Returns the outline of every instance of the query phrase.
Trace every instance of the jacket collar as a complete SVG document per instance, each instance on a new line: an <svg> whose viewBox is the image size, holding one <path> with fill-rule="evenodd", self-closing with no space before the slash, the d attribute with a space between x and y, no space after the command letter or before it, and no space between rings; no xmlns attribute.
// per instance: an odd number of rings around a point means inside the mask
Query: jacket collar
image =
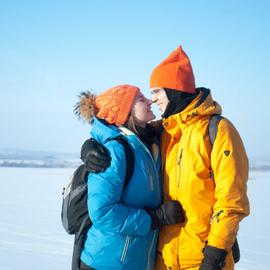
<svg viewBox="0 0 270 270"><path fill-rule="evenodd" d="M210 90L205 88L197 88L199 92L198 96L182 111L179 113L172 115L166 119L162 119L162 123L165 130L172 135L176 134L181 130L197 121L203 117L208 117L214 114L221 114L221 106L217 102L213 101Z"/></svg>

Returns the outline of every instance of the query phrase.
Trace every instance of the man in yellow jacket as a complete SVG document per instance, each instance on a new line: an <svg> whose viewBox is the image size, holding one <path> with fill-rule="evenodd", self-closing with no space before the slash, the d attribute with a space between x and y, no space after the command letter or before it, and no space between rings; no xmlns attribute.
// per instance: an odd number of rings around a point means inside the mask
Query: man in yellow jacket
<svg viewBox="0 0 270 270"><path fill-rule="evenodd" d="M161 228L155 270L165 269L178 270L186 269L193 270L215 270L224 269L229 270L234 269L234 262L232 254L232 247L235 241L240 221L249 214L249 204L247 196L248 160L242 141L237 131L230 121L224 118L220 121L215 141L212 146L209 137L208 127L211 116L221 114L221 106L213 100L209 89L201 88L195 88L195 81L191 64L188 57L180 46L156 67L152 73L150 80L150 84L152 95L152 101L157 104L162 113L162 124L163 128L161 136L162 168L164 201L173 200L178 200L184 209L186 219L183 224L169 225Z"/></svg>

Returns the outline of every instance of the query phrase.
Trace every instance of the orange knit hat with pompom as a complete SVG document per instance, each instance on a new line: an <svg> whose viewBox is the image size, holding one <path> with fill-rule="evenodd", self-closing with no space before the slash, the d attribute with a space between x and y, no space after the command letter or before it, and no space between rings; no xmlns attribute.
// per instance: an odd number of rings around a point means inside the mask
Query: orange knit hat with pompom
<svg viewBox="0 0 270 270"><path fill-rule="evenodd" d="M136 96L140 90L138 87L129 85L118 85L107 90L101 94L97 96L95 100L95 104L98 110L97 116L98 118L106 120L108 123L117 125L118 126L123 125L127 120L129 115Z"/></svg>
<svg viewBox="0 0 270 270"><path fill-rule="evenodd" d="M174 51L165 59L154 69L150 78L150 88L160 87L161 88L167 88L189 93L195 93L195 81L193 72L192 67L190 61L188 57L183 50L181 46Z"/></svg>

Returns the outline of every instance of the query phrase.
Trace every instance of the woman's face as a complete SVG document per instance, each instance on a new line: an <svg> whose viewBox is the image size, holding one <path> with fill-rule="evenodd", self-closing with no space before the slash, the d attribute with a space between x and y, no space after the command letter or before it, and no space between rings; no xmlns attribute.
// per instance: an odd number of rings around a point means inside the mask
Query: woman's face
<svg viewBox="0 0 270 270"><path fill-rule="evenodd" d="M146 123L152 120L156 117L152 111L151 108L152 101L148 99L139 91L136 97L131 111L131 115L133 116L135 124L142 127L145 127Z"/></svg>

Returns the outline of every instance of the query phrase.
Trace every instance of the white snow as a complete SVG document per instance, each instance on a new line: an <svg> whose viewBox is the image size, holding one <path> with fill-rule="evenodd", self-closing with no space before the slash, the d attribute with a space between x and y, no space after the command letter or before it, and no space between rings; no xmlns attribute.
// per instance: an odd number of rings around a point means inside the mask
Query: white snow
<svg viewBox="0 0 270 270"><path fill-rule="evenodd" d="M62 198L62 189L69 181L74 169L52 169L30 168L0 168L0 270L70 270L73 240L73 237L68 235L63 229L60 218ZM270 233L268 229L270 222L270 172L261 172L257 171L250 173L249 190L248 190L251 207L251 215L240 224L240 231L238 237L241 250L241 260L236 266L236 270L270 270Z"/></svg>
<svg viewBox="0 0 270 270"><path fill-rule="evenodd" d="M60 212L61 214L62 190L63 186L67 183L74 169L45 169L23 168L0 168L0 189L1 193L0 202L0 270L34 270L38 269L43 270L66 270L70 269L72 251L73 237L68 235L64 230L61 223Z"/></svg>
<svg viewBox="0 0 270 270"><path fill-rule="evenodd" d="M248 185L248 189L251 211L250 216L243 220L240 224L239 237L238 235L241 252L241 259L236 268L238 270L248 270L252 269L261 270L270 270L270 230L269 232L270 224L270 172L251 171L250 176L250 180Z"/></svg>

